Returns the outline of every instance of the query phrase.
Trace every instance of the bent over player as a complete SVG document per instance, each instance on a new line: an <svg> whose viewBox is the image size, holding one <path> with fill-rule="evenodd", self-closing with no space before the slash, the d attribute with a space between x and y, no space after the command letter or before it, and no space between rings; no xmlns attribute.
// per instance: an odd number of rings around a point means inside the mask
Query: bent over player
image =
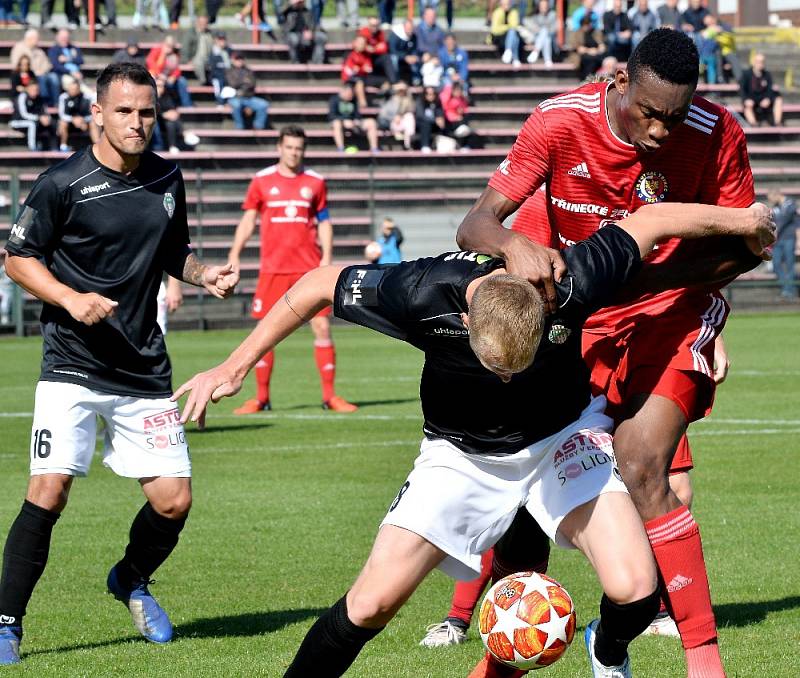
<svg viewBox="0 0 800 678"><path fill-rule="evenodd" d="M542 283L550 299L553 274L561 271L557 253L502 228L500 223L546 182L549 222L559 239L567 245L585 238L610 221L619 219L642 205L667 201L707 203L733 207L749 207L755 198L744 135L736 120L724 109L694 94L698 77L698 54L691 40L678 31L660 29L647 34L612 82L590 83L570 93L542 102L526 121L514 145L459 228L458 245L504 257L511 272ZM616 420L615 444L620 470L647 529L665 588L666 603L680 631L690 677L724 676L699 530L691 513L670 488L667 473L689 423L709 413L715 389L712 374L714 340L724 325L729 308L719 292L721 285L758 262L738 238L686 242L672 240L661 243L624 299L588 319L583 334L583 355L592 372L593 391L608 395L609 412Z"/></svg>
<svg viewBox="0 0 800 678"><path fill-rule="evenodd" d="M526 280L505 274L502 261L465 251L391 266L322 267L305 275L221 366L196 376L177 390L174 399L190 391L181 420L203 421L208 401L234 394L258 358L330 302L337 316L411 343L426 353L420 387L425 436L419 457L384 519L369 558L351 589L312 626L285 676L342 676L365 644L383 628L435 566L463 580L479 574L481 554L506 532L519 508L526 509L549 537L562 546L581 548L596 570L604 591L600 621L590 624L587 643L595 675L611 669L630 676L627 644L647 626L657 610L659 596L653 559L642 524L614 466L609 419L603 412L605 398L591 398L588 372L580 356L580 328L586 318L639 269L640 260L661 236L724 232L771 232L766 208L739 211L705 206L656 206L600 231L565 253L570 273L558 286L558 314L545 319L541 297ZM586 472L565 472L563 452L574 448L576 439L582 442L573 458Z"/></svg>
<svg viewBox="0 0 800 678"><path fill-rule="evenodd" d="M290 125L280 129L278 146L279 162L259 172L251 182L242 206L244 213L237 228L228 261L239 271L241 252L254 231L260 213L260 267L258 285L252 303L252 317L260 319L304 273L320 265L330 265L332 255L333 233L327 202L327 189L324 177L303 165L306 137L302 127ZM323 409L341 412L354 412L358 408L334 393L336 358L329 322L330 308L325 308L310 321L314 339L314 357L320 375ZM235 414L250 414L271 409L270 384L275 352L268 351L256 365L257 395L235 410Z"/></svg>
<svg viewBox="0 0 800 678"><path fill-rule="evenodd" d="M147 589L151 576L176 546L191 505L191 463L178 411L171 401L171 368L162 334L157 325L157 295L163 272L205 289L221 299L231 294L238 278L230 266L204 266L190 251L183 178L177 166L146 150L156 121L155 83L146 69L134 63L108 65L97 78L97 101L92 106L93 120L104 131L99 141L44 172L36 182L14 224L8 245L7 274L42 301L43 361L36 393L31 446L31 476L25 501L7 536L0 587L0 664L18 663L25 609L47 562L52 530L65 506L74 477L87 475L95 447L97 416L105 422L104 464L120 476L138 479L147 501L133 520L125 553L108 575L108 590L128 607L137 630L149 640L163 644L172 638L172 623Z"/></svg>

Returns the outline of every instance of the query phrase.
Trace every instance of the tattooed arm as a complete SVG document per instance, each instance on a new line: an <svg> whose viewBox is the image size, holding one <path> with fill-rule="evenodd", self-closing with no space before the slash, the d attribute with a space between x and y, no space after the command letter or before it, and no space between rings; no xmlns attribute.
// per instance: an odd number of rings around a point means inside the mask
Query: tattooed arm
<svg viewBox="0 0 800 678"><path fill-rule="evenodd" d="M209 266L202 263L193 253L189 253L184 263L181 279L186 282L199 287L203 287L215 297L222 299L232 295L240 275L235 271L230 263L223 266Z"/></svg>

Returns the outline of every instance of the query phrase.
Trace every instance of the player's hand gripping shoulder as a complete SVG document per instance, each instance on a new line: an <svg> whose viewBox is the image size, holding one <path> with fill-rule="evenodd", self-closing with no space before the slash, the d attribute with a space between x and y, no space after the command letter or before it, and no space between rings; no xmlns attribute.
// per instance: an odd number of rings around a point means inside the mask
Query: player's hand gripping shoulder
<svg viewBox="0 0 800 678"><path fill-rule="evenodd" d="M205 372L199 373L183 384L176 390L171 400L176 401L185 394L189 395L182 411L181 422L184 424L190 420L197 423L200 430L205 427L206 410L210 402L216 403L223 398L235 395L242 387L243 379L233 368L229 367L227 361Z"/></svg>
<svg viewBox="0 0 800 678"><path fill-rule="evenodd" d="M109 317L113 316L118 303L107 298L97 293L82 293L74 292L62 300L62 307L77 321L87 325L94 325Z"/></svg>

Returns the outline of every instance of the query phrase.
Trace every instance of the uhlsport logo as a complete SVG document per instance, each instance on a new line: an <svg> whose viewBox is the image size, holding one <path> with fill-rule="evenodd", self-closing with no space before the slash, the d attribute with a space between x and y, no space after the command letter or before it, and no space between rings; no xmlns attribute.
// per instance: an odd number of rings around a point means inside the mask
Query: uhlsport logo
<svg viewBox="0 0 800 678"><path fill-rule="evenodd" d="M656 171L649 171L640 175L636 182L636 189L638 198L643 202L650 204L663 201L667 196L669 189L669 185L667 180L663 173Z"/></svg>
<svg viewBox="0 0 800 678"><path fill-rule="evenodd" d="M164 208L167 213L169 218L173 218L172 217L174 213L176 204L173 196L171 192L164 193L163 204Z"/></svg>
<svg viewBox="0 0 800 678"><path fill-rule="evenodd" d="M99 192L106 189L110 188L110 182L106 181L101 184L86 186L82 187L80 191L81 195L86 195Z"/></svg>

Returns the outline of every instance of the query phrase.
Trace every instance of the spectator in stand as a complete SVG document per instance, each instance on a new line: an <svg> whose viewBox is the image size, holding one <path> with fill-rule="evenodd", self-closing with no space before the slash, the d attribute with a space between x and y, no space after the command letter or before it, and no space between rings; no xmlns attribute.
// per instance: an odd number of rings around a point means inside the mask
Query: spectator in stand
<svg viewBox="0 0 800 678"><path fill-rule="evenodd" d="M167 86L167 80L163 75L156 79L156 89L158 109L157 126L158 133L153 135L153 150L160 150L167 149L170 154L175 154L188 148L192 148L199 143L199 138L193 133L184 133L178 107L178 103L174 94Z"/></svg>
<svg viewBox="0 0 800 678"><path fill-rule="evenodd" d="M366 85L381 84L381 81L374 78L372 68L372 58L366 50L366 39L361 35L357 35L352 42L352 50L344 60L341 75L341 81L353 89L358 105L362 108L367 108Z"/></svg>
<svg viewBox="0 0 800 678"><path fill-rule="evenodd" d="M80 18L78 6L73 0L64 0L64 12L66 16L68 27L73 30L78 28ZM52 14L55 0L42 0L41 5L41 12L40 27L48 29L54 29L54 24L52 18Z"/></svg>
<svg viewBox="0 0 800 678"><path fill-rule="evenodd" d="M619 66L618 60L613 56L606 56L603 60L599 69L595 75L596 78L600 80L609 80L614 78L616 71Z"/></svg>
<svg viewBox="0 0 800 678"><path fill-rule="evenodd" d="M378 131L376 121L371 118L363 118L359 110L359 106L352 87L345 82L337 94L333 95L329 101L329 108L328 119L331 123L336 147L341 153L354 147L345 148L345 136L366 136L369 144L370 149L373 153L379 151L378 142Z"/></svg>
<svg viewBox="0 0 800 678"><path fill-rule="evenodd" d="M381 264L395 264L402 262L402 256L400 247L404 240L403 232L396 225L393 219L389 217L385 217L382 222L381 233L377 236L376 241L381 246L381 253L376 263Z"/></svg>
<svg viewBox="0 0 800 678"><path fill-rule="evenodd" d="M398 80L389 53L389 47L385 36L380 26L379 20L377 16L372 16L368 18L367 25L358 30L358 35L364 38L366 45L366 51L370 56L372 61L373 75L383 74L390 84L394 84Z"/></svg>
<svg viewBox="0 0 800 678"><path fill-rule="evenodd" d="M430 8L437 12L438 12L439 0L420 0L419 3L420 17L424 19L424 13L426 9ZM453 0L445 0L445 7L447 30L451 32L453 25L453 20L454 16L453 9Z"/></svg>
<svg viewBox="0 0 800 678"><path fill-rule="evenodd" d="M213 43L207 66L209 76L214 92L215 99L218 105L224 105L225 99L222 95L222 91L225 86L225 74L227 70L231 68L232 62L231 57L232 51L227 42L227 37L225 31L215 31L213 34Z"/></svg>
<svg viewBox="0 0 800 678"><path fill-rule="evenodd" d="M258 25L258 30L267 34L272 39L277 41L277 37L274 32L271 25L267 20L264 11L263 0L257 0L256 5L256 10ZM248 27L252 25L252 17L253 3L249 0L243 6L241 11L236 13L235 16L241 23ZM215 23L216 19L216 13L221 8L222 0L207 0L206 5L209 16L210 23ZM280 16L281 8L281 4L279 0L273 0L273 5L277 20L280 24L282 17ZM211 2L216 6L213 17L209 8Z"/></svg>
<svg viewBox="0 0 800 678"><path fill-rule="evenodd" d="M627 61L631 51L632 27L629 17L622 7L622 0L613 0L612 8L603 14L603 31L609 54L622 61Z"/></svg>
<svg viewBox="0 0 800 678"><path fill-rule="evenodd" d="M346 29L351 27L356 28L359 23L359 7L358 0L336 0L336 9L337 17L342 28Z"/></svg>
<svg viewBox="0 0 800 678"><path fill-rule="evenodd" d="M54 44L48 49L48 54L52 67L52 71L59 79L59 94L65 83L67 77L73 78L83 84L83 77L80 68L83 63L82 51L71 43L71 35L69 29L63 28L57 31Z"/></svg>
<svg viewBox="0 0 800 678"><path fill-rule="evenodd" d="M528 44L533 45L526 62L533 65L542 54L546 68L550 68L553 64L554 45L556 40L558 21L555 10L551 8L549 0L539 0L536 11L525 26Z"/></svg>
<svg viewBox="0 0 800 678"><path fill-rule="evenodd" d="M180 106L187 107L193 106L186 79L181 75L180 64L180 57L175 37L168 33L161 43L152 47L146 58L146 65L148 70L155 79L162 75L166 77L166 86L176 97Z"/></svg>
<svg viewBox="0 0 800 678"><path fill-rule="evenodd" d="M422 64L420 70L423 87L433 87L438 91L441 87L444 74L444 70L437 55L426 53L422 54Z"/></svg>
<svg viewBox="0 0 800 678"><path fill-rule="evenodd" d="M468 117L469 103L461 83L457 81L443 87L440 95L445 121L445 133L457 140L462 149L469 150L471 146L470 140L473 136L473 132L470 126Z"/></svg>
<svg viewBox="0 0 800 678"><path fill-rule="evenodd" d="M117 27L116 14L116 0L95 0L95 29L101 29L105 26L112 27ZM83 11L88 25L89 11L89 2L92 0L82 0ZM104 6L106 17L104 21L101 21L100 10L100 3Z"/></svg>
<svg viewBox="0 0 800 678"><path fill-rule="evenodd" d="M437 18L436 9L429 7L423 11L422 20L417 26L415 30L417 52L420 57L426 52L437 55L444 44L445 32L437 25Z"/></svg>
<svg viewBox="0 0 800 678"><path fill-rule="evenodd" d="M420 139L422 153L430 153L435 134L443 134L446 126L443 109L436 89L432 87L425 87L422 96L418 101L416 111L416 125Z"/></svg>
<svg viewBox="0 0 800 678"><path fill-rule="evenodd" d="M131 35L128 39L125 47L116 50L112 56L111 63L120 63L127 62L136 63L143 66L146 66L146 58L138 45L137 39Z"/></svg>
<svg viewBox="0 0 800 678"><path fill-rule="evenodd" d="M16 67L12 70L10 79L11 87L11 97L13 101L21 93L25 91L29 82L37 79L31 67L30 58L26 55L22 55L17 62Z"/></svg>
<svg viewBox="0 0 800 678"><path fill-rule="evenodd" d="M591 18L586 15L581 21L580 30L571 36L574 51L571 60L579 71L579 77L582 81L593 75L599 69L606 54L606 47L603 41L603 33L598 30L593 30Z"/></svg>
<svg viewBox="0 0 800 678"><path fill-rule="evenodd" d="M38 80L33 80L28 83L24 92L18 94L14 102L14 114L9 126L13 128L25 132L27 136L27 144L30 151L43 150L57 150L57 141L55 123L52 117L47 111L47 103L40 94Z"/></svg>
<svg viewBox="0 0 800 678"><path fill-rule="evenodd" d="M795 201L783 194L779 190L773 189L768 194L768 203L771 208L776 227L776 241L773 246L773 269L781 288L780 295L781 300L797 300L797 289L795 284L796 240L797 229L800 224Z"/></svg>
<svg viewBox="0 0 800 678"><path fill-rule="evenodd" d="M743 71L737 52L736 40L733 28L729 25L720 21L712 15L709 15L710 19L710 26L716 26L716 39L720 47L720 60L718 66L718 72L727 83L731 78L737 83L741 82Z"/></svg>
<svg viewBox="0 0 800 678"><path fill-rule="evenodd" d="M395 26L389 38L389 51L395 71L399 79L416 86L421 83L420 68L420 56L417 51L417 40L414 31L413 21L406 19L403 23Z"/></svg>
<svg viewBox="0 0 800 678"><path fill-rule="evenodd" d="M453 33L448 33L445 37L445 43L439 53L439 60L444 72L444 83L452 82L452 75L456 74L467 91L469 87L469 58L467 52L458 45L456 37Z"/></svg>
<svg viewBox="0 0 800 678"><path fill-rule="evenodd" d="M98 127L93 121L91 111L92 100L83 93L78 80L72 80L66 83L65 91L60 95L58 105L58 115L57 132L60 142L59 151L64 152L69 152L73 150L69 143L69 137L70 133L87 137L92 143L96 143L100 136Z"/></svg>
<svg viewBox="0 0 800 678"><path fill-rule="evenodd" d="M752 60L752 67L744 72L741 83L741 89L745 118L750 125L757 126L760 122L781 126L783 114L782 110L783 100L778 89L774 87L772 76L766 68L766 60L764 54L756 53Z"/></svg>
<svg viewBox="0 0 800 678"><path fill-rule="evenodd" d="M657 14L660 27L676 29L680 29L682 24L682 14L678 7L678 0L665 0L664 4L658 8Z"/></svg>
<svg viewBox="0 0 800 678"><path fill-rule="evenodd" d="M408 84L399 80L393 87L393 94L384 102L379 111L377 120L379 129L389 131L397 141L402 141L405 150L411 150L412 140L416 132L415 103L413 96L409 92Z"/></svg>
<svg viewBox="0 0 800 678"><path fill-rule="evenodd" d="M269 104L267 100L255 95L257 82L255 74L246 66L243 54L234 51L231 55L231 66L225 73L225 82L226 88L232 88L236 93L226 101L231 106L233 119L237 129L245 129L244 109L251 109L253 116L252 128L256 130L266 129L268 122L268 112Z"/></svg>
<svg viewBox="0 0 800 678"><path fill-rule="evenodd" d="M717 38L719 31L715 18L711 14L707 14L704 20L704 28L696 34L695 43L697 47L700 61L701 70L705 75L706 82L713 85L718 83L718 63L721 63L721 55L720 48Z"/></svg>
<svg viewBox="0 0 800 678"><path fill-rule="evenodd" d="M585 16L589 16L591 20L592 30L602 30L602 23L600 14L594 10L595 4L594 0L582 0L582 4L572 14L570 20L570 27L572 32L576 33L580 31L581 23Z"/></svg>
<svg viewBox="0 0 800 678"><path fill-rule="evenodd" d="M378 0L377 6L379 14L380 22L383 28L387 30L392 26L393 22L396 5L396 0Z"/></svg>
<svg viewBox="0 0 800 678"><path fill-rule="evenodd" d="M134 28L140 27L144 18L144 26L145 30L154 27L164 31L169 25L169 16L166 8L162 0L136 0L134 13L132 19L132 24ZM206 11L209 17L209 21L213 23L211 11ZM149 6L151 16L147 17L147 10ZM208 8L209 2L206 3Z"/></svg>
<svg viewBox="0 0 800 678"><path fill-rule="evenodd" d="M306 63L310 60L313 64L322 64L325 60L325 48L327 37L318 22L315 22L312 11L307 8L304 0L291 0L281 12L283 34L289 49L290 61L294 63Z"/></svg>
<svg viewBox="0 0 800 678"><path fill-rule="evenodd" d="M35 29L31 28L26 30L22 40L14 44L11 51L10 58L12 68L16 67L20 58L24 55L29 58L32 70L39 82L41 94L50 105L56 104L61 87L58 75L52 71L52 64L47 54L39 45L39 32Z"/></svg>
<svg viewBox="0 0 800 678"><path fill-rule="evenodd" d="M520 20L517 8L513 6L512 0L501 0L492 14L490 30L491 39L498 50L502 52L501 61L506 64L512 64L516 67L521 64L519 57L520 41L519 31Z"/></svg>
<svg viewBox="0 0 800 678"><path fill-rule="evenodd" d="M704 22L705 18L710 12L703 4L703 0L689 0L689 7L685 10L681 16L681 29L685 32L697 43L700 37L700 33L705 26Z"/></svg>
<svg viewBox="0 0 800 678"><path fill-rule="evenodd" d="M208 16L201 14L195 18L195 25L186 32L183 44L184 57L192 63L193 70L199 84L209 84L209 75L207 66L214 40L209 25Z"/></svg>
<svg viewBox="0 0 800 678"><path fill-rule="evenodd" d="M638 0L637 4L629 11L628 15L631 22L632 31L632 48L635 48L644 37L653 30L660 26L659 17L654 11L650 9L648 0Z"/></svg>

